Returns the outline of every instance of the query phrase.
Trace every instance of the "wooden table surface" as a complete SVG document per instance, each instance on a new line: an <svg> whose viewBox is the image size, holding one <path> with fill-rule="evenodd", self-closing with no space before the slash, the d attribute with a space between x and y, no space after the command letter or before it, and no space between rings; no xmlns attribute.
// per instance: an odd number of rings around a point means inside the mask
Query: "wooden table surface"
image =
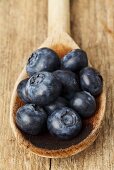
<svg viewBox="0 0 114 170"><path fill-rule="evenodd" d="M10 100L14 84L20 72L24 66L27 60L27 56L41 44L45 40L47 33L47 0L0 0L0 113L0 170L114 170L114 0L71 0L71 28L72 36L82 49L86 50L92 64L100 71L104 78L106 85L107 100L106 111L103 126L100 135L93 145L79 154L65 159L51 159L39 157L19 146L16 141L10 127L9 118L9 108Z"/></svg>

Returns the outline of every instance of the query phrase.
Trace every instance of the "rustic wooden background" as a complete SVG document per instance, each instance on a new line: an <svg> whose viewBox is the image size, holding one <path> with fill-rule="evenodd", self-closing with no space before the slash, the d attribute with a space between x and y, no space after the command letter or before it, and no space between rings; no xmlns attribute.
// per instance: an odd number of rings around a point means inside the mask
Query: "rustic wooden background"
<svg viewBox="0 0 114 170"><path fill-rule="evenodd" d="M100 135L94 144L83 152L75 156L69 158L63 159L53 159L41 158L33 154L28 152L24 149L20 147L15 140L14 136L11 130L9 122L9 106L11 95L13 88L15 82L19 74L26 62L27 56L41 44L45 40L47 33L47 0L0 0L0 170L114 170L114 0L71 0L71 28L72 36L76 42L80 45L80 47L87 51L89 58L91 62L102 74L106 83L107 95L107 101L106 112L102 129Z"/></svg>

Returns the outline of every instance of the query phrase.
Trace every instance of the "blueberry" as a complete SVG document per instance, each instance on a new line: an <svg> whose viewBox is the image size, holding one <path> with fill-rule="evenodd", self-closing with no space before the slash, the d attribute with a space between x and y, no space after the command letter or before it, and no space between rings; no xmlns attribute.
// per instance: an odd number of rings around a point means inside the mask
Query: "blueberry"
<svg viewBox="0 0 114 170"><path fill-rule="evenodd" d="M31 101L27 98L26 91L25 90L28 79L29 78L23 80L18 84L17 89L17 91L18 95L23 102L26 103L30 103Z"/></svg>
<svg viewBox="0 0 114 170"><path fill-rule="evenodd" d="M17 113L16 114L16 123L19 128L20 129L24 132L28 134L35 135L39 134L45 125L46 124L47 116L47 115L43 109L33 104L27 104L18 109Z"/></svg>
<svg viewBox="0 0 114 170"><path fill-rule="evenodd" d="M52 49L46 48L41 48L33 52L28 60L28 62L26 68L27 73L31 76L36 73L43 71L47 71L51 72L57 69L59 69L60 65L60 60L57 54Z"/></svg>
<svg viewBox="0 0 114 170"><path fill-rule="evenodd" d="M48 105L47 104L44 108L49 115L51 114L56 110L61 108L65 106L67 106L67 102L64 98L60 97L55 101L53 102Z"/></svg>
<svg viewBox="0 0 114 170"><path fill-rule="evenodd" d="M83 69L80 71L80 82L82 90L88 91L89 92L94 96L99 95L102 91L103 84L103 80L102 77L98 71L91 67L87 67Z"/></svg>
<svg viewBox="0 0 114 170"><path fill-rule="evenodd" d="M74 97L71 101L70 104L71 104L72 108L78 112L80 116L84 117L84 118L92 116L95 112L96 110L96 102L94 97L89 93L85 91L81 91L83 92L77 92Z"/></svg>
<svg viewBox="0 0 114 170"><path fill-rule="evenodd" d="M62 83L63 87L63 96L68 99L71 99L73 97L74 93L80 90L79 87L78 83L78 79L76 75L74 75L76 74L72 72L67 70L58 70L53 73L56 78Z"/></svg>
<svg viewBox="0 0 114 170"><path fill-rule="evenodd" d="M63 108L56 110L48 117L47 124L48 129L51 134L57 136L58 138L65 139L69 139L75 137L80 131L82 126L82 122L80 116L73 110L67 107L63 107Z"/></svg>
<svg viewBox="0 0 114 170"><path fill-rule="evenodd" d="M74 72L76 72L87 66L88 66L88 61L86 52L81 49L75 49L71 51L62 58L61 61L62 69L65 69L70 70Z"/></svg>
<svg viewBox="0 0 114 170"><path fill-rule="evenodd" d="M28 97L32 102L33 103L37 104L42 106L47 105L54 101L60 94L61 90L61 83L54 77L52 73L46 72L40 72L36 74L31 77L28 81L26 87L26 92Z"/></svg>

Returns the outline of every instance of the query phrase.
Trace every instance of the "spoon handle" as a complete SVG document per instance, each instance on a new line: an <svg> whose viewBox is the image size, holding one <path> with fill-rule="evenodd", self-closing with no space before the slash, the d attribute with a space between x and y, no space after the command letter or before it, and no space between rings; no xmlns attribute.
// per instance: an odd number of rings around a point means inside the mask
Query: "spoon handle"
<svg viewBox="0 0 114 170"><path fill-rule="evenodd" d="M58 32L66 32L70 34L70 7L69 3L70 4L69 0L48 0L48 35L49 35L55 32L57 33Z"/></svg>

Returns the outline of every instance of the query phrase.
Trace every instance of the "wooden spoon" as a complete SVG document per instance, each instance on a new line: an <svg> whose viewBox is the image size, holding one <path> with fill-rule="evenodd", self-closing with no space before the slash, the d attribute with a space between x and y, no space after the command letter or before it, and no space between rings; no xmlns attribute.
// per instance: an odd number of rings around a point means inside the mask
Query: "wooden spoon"
<svg viewBox="0 0 114 170"><path fill-rule="evenodd" d="M101 95L97 98L97 108L96 112L94 116L83 121L83 127L81 133L76 137L72 139L67 141L59 140L52 136L47 132L45 134L41 134L37 136L34 136L28 135L20 131L17 127L15 121L16 112L19 107L23 105L23 104L17 95L17 91L16 91L18 83L22 80L27 77L26 71L25 68L24 68L16 82L13 92L11 100L10 111L10 121L12 129L17 140L17 141L28 149L40 156L45 157L55 158L60 157L67 157L78 153L86 148L91 144L92 144L98 135L100 127L101 124L103 119L105 108L105 101L106 101L104 89ZM69 4L69 0L48 0L48 37L46 40L39 48L43 47L47 47L51 48L57 52L60 57L62 57L71 50L74 49L79 48L78 46L69 35L70 33L70 21Z"/></svg>

